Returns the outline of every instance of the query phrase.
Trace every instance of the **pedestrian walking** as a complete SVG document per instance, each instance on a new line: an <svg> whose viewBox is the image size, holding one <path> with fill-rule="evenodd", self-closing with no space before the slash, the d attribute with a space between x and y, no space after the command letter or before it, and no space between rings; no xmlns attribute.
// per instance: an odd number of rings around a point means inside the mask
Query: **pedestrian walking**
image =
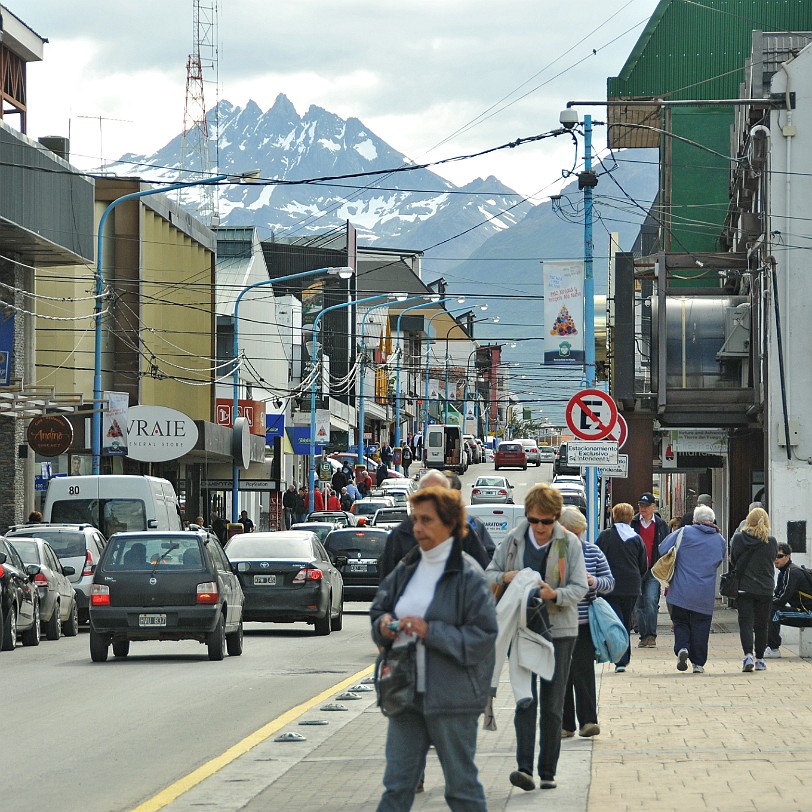
<svg viewBox="0 0 812 812"><path fill-rule="evenodd" d="M364 498L369 495L369 493L372 487L372 483L371 478L366 468L362 468L359 472L356 478L356 487L360 494L360 498Z"/></svg>
<svg viewBox="0 0 812 812"><path fill-rule="evenodd" d="M734 535L731 541L731 565L735 567L738 583L738 593L736 600L740 638L744 656L742 671L747 672L767 670L764 660L775 580L774 564L778 550L777 540L770 534L770 523L768 513L762 508L756 508L749 512L742 530Z"/></svg>
<svg viewBox="0 0 812 812"><path fill-rule="evenodd" d="M708 494L702 493L697 497L696 506L700 506L701 505L713 508L714 503L712 497ZM694 517L694 511L690 510L683 515L682 520L682 526L688 526L694 522L693 515Z"/></svg>
<svg viewBox="0 0 812 812"><path fill-rule="evenodd" d="M216 536L220 542L221 546L225 544L227 539L227 526L224 520L216 513L212 513L211 516L212 521L211 526L212 531Z"/></svg>
<svg viewBox="0 0 812 812"><path fill-rule="evenodd" d="M517 704L514 715L517 743L517 769L508 776L511 784L527 791L535 789L533 765L538 724L540 745L537 766L541 789L556 788L556 772L560 750L564 697L569 676L570 665L578 634L578 603L588 591L587 576L581 544L577 537L565 529L558 521L563 507L563 499L560 491L542 482L528 490L525 502L525 519L500 543L485 573L492 586L506 586L525 568L535 570L539 577L539 594L549 615L555 659L554 673L550 681L531 677L531 701Z"/></svg>
<svg viewBox="0 0 812 812"><path fill-rule="evenodd" d="M656 647L657 623L660 595L660 582L651 574L651 568L659 558L659 545L670 532L669 527L656 511L656 500L651 492L643 493L638 501L638 513L631 519L630 526L642 539L646 552L648 569L642 579L640 596L637 602L636 613L637 627L639 635L638 648Z"/></svg>
<svg viewBox="0 0 812 812"><path fill-rule="evenodd" d="M627 503L618 503L612 508L613 526L600 533L595 542L604 554L615 580L615 587L605 598L623 623L627 630L631 633L634 608L641 593L643 580L648 570L648 559L643 541L629 523L634 515L633 507ZM625 671L630 662L631 646L616 664L615 671L621 673Z"/></svg>
<svg viewBox="0 0 812 812"><path fill-rule="evenodd" d="M284 514L285 529L289 530L294 521L298 521L298 519L294 519L297 501L296 489L294 484L290 484L284 493L282 499L282 503Z"/></svg>
<svg viewBox="0 0 812 812"><path fill-rule="evenodd" d="M306 521L307 515L307 505L308 493L306 488L302 485L299 489L296 495L294 510L295 523L301 523Z"/></svg>
<svg viewBox="0 0 812 812"><path fill-rule="evenodd" d="M348 488L344 487L341 491L340 500L340 509L344 511L349 512L352 506L354 500L353 499L348 492Z"/></svg>
<svg viewBox="0 0 812 812"><path fill-rule="evenodd" d="M242 510L240 514L239 521L242 525L245 533L249 533L254 531L255 526L253 522L249 517L246 510Z"/></svg>
<svg viewBox="0 0 812 812"><path fill-rule="evenodd" d="M413 461L412 452L408 444L407 444L402 448L401 457L401 462L404 476L409 477L409 469Z"/></svg>
<svg viewBox="0 0 812 812"><path fill-rule="evenodd" d="M339 511L342 509L340 499L334 490L328 488L327 506L327 510L334 511Z"/></svg>
<svg viewBox="0 0 812 812"><path fill-rule="evenodd" d="M376 473L376 483L379 488L388 476L388 467L386 463L382 460L377 466Z"/></svg>
<svg viewBox="0 0 812 812"><path fill-rule="evenodd" d="M393 455L393 451L391 446L386 440L382 439L380 445L380 460L387 468L392 465Z"/></svg>
<svg viewBox="0 0 812 812"><path fill-rule="evenodd" d="M773 596L768 631L768 644L764 655L765 659L781 657L780 647L782 642L780 630L781 624L808 629L812 624L812 618L808 613L812 605L812 572L793 563L791 558L792 548L787 542L779 542L774 566L778 569L778 577ZM796 617L776 618L776 612L791 612L800 616Z"/></svg>
<svg viewBox="0 0 812 812"><path fill-rule="evenodd" d="M675 635L674 652L678 659L677 670L687 671L689 659L695 673L704 673L708 655L708 646L716 589L716 572L725 555L726 542L716 529L714 511L706 505L697 505L692 516L692 523L668 535L660 545L660 554L664 555L679 541L675 562L674 574L669 587L667 597Z"/></svg>
<svg viewBox="0 0 812 812"><path fill-rule="evenodd" d="M610 593L614 587L615 581L603 552L597 546L584 538L588 523L580 510L573 506L564 506L559 521L563 527L578 537L581 542L587 575L588 593L578 604L578 635L573 654L564 700L562 730L562 737L567 738L574 736L576 729L583 738L599 735L600 727L598 722L595 677L595 649L589 623L589 606L597 596ZM576 712L578 721L576 728Z"/></svg>
<svg viewBox="0 0 812 812"><path fill-rule="evenodd" d="M386 746L385 790L377 808L379 812L398 812L411 809L430 744L434 745L445 777L445 800L451 810L487 810L487 805L475 762L478 718L486 706L489 695L497 626L493 600L480 567L463 553L462 540L468 528L460 495L447 487L431 487L417 491L411 498L411 515L418 544L380 586L370 609L373 641L382 648L416 645L416 687L414 698L403 711L389 718Z"/></svg>

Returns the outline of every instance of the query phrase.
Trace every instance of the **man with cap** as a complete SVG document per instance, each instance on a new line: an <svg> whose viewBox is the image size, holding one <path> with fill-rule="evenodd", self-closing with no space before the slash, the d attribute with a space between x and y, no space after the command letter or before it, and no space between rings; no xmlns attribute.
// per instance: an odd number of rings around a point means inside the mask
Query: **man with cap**
<svg viewBox="0 0 812 812"><path fill-rule="evenodd" d="M708 494L702 493L697 498L696 506L703 505L712 508L714 503L712 497ZM686 527L694 523L693 513L693 509L684 514L682 518L682 526Z"/></svg>
<svg viewBox="0 0 812 812"><path fill-rule="evenodd" d="M640 596L637 603L636 612L639 637L638 647L656 647L657 622L660 594L660 582L651 574L651 568L660 556L659 545L670 532L669 526L656 512L656 501L652 493L646 492L638 499L638 512L630 523L631 527L642 539L646 549L648 569L643 579Z"/></svg>

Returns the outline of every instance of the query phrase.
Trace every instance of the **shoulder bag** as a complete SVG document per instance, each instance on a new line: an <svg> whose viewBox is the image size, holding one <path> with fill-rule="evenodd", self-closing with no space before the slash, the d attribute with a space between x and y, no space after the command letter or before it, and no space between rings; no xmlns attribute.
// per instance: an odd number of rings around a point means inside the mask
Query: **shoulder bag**
<svg viewBox="0 0 812 812"><path fill-rule="evenodd" d="M679 530L674 546L658 559L651 568L651 572L655 579L657 579L663 588L668 588L674 576L677 554L684 532L684 527Z"/></svg>
<svg viewBox="0 0 812 812"><path fill-rule="evenodd" d="M719 590L721 595L728 598L737 598L740 588L741 573L745 570L752 556L757 548L756 545L751 545L742 555L734 568L729 570L721 575L720 580L720 586Z"/></svg>
<svg viewBox="0 0 812 812"><path fill-rule="evenodd" d="M405 646L396 647L390 646L385 648L379 653L375 667L375 686L377 697L377 704L386 717L396 716L414 703L417 681L416 644L410 643Z"/></svg>
<svg viewBox="0 0 812 812"><path fill-rule="evenodd" d="M629 635L623 623L607 601L600 597L596 597L588 607L589 625L594 647L596 662L618 662L623 656L629 647Z"/></svg>

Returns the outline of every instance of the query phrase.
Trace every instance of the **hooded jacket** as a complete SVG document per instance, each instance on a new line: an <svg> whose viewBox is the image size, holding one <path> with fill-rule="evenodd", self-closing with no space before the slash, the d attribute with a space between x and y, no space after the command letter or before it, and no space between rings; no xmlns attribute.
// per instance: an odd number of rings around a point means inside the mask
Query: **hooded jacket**
<svg viewBox="0 0 812 812"><path fill-rule="evenodd" d="M739 578L739 591L755 595L772 596L774 591L775 581L774 563L777 552L777 540L770 535L766 542L754 536L744 530L735 534L731 541L731 564L736 567ZM753 551L748 556L745 569L739 571L738 563L748 549Z"/></svg>
<svg viewBox="0 0 812 812"><path fill-rule="evenodd" d="M615 580L615 586L610 594L614 596L636 596L641 594L642 580L648 570L648 561L644 543L638 534L628 535L633 529L630 525L616 524L610 528L601 532L595 542L604 554ZM623 538L617 530L619 526L625 527L628 538ZM652 558L656 560L659 556L655 553Z"/></svg>
<svg viewBox="0 0 812 812"><path fill-rule="evenodd" d="M681 531L682 537L676 556L675 571L668 591L667 602L675 606L706 615L712 615L716 592L716 572L725 555L725 541L713 525L701 523L690 525L672 533L664 539L660 546L660 554L664 555L675 543Z"/></svg>

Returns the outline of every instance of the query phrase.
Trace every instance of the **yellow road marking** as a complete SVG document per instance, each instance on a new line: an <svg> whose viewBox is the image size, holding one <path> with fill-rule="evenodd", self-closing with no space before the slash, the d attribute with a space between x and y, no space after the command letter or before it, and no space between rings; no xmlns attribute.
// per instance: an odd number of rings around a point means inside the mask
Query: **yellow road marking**
<svg viewBox="0 0 812 812"><path fill-rule="evenodd" d="M293 721L332 695L341 691L372 673L375 665L371 665L325 690L314 697L296 706L265 725L228 749L220 755L212 759L133 809L132 812L157 812L200 783L207 779Z"/></svg>

